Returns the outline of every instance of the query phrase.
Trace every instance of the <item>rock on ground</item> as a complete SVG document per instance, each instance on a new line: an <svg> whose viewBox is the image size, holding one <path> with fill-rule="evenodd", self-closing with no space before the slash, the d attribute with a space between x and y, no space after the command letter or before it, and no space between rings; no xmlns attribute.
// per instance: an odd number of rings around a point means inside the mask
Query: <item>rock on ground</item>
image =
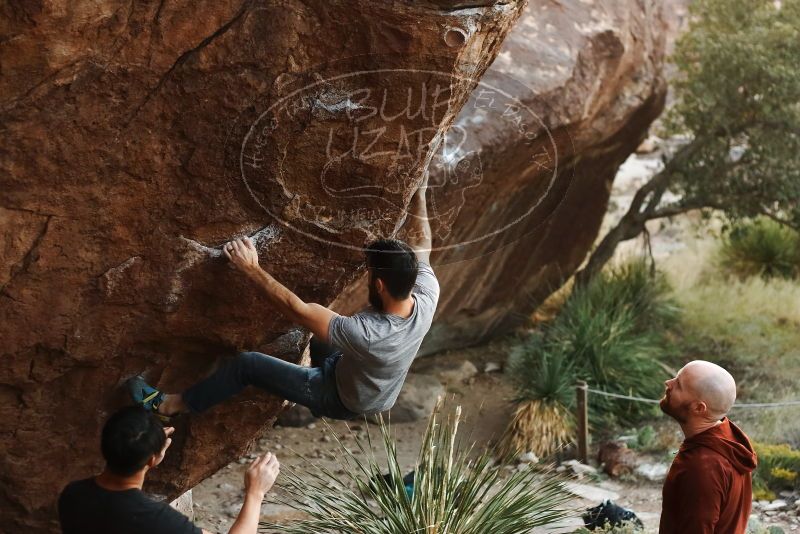
<svg viewBox="0 0 800 534"><path fill-rule="evenodd" d="M168 391L181 390L209 372L219 360L241 350L261 350L300 362L308 337L271 310L255 287L227 266L219 246L229 239L250 234L265 268L302 298L328 305L359 273L363 259L359 248L374 237L394 234L405 220L405 207L442 139L522 9L522 0L462 2L457 1L295 0L267 3L247 0L144 2L60 2L13 2L0 9L0 136L3 140L0 165L0 451L0 525L11 531L55 531L55 497L68 480L91 475L103 466L97 446L101 425L112 411L127 402L119 385L138 372ZM252 392L200 416L180 420L168 460L151 478L150 491L174 498L243 453L279 412L282 400Z"/></svg>
<svg viewBox="0 0 800 534"><path fill-rule="evenodd" d="M287 427L302 427L314 423L318 418L314 416L310 409L301 405L296 404L290 408L284 410L277 416L276 425Z"/></svg>
<svg viewBox="0 0 800 534"><path fill-rule="evenodd" d="M390 411L390 419L392 423L406 423L428 418L432 412L437 400L445 395L446 391L444 387L435 376L425 374L409 373L396 403Z"/></svg>
<svg viewBox="0 0 800 534"><path fill-rule="evenodd" d="M629 449L624 442L616 441L610 441L600 445L598 449L598 461L603 467L604 472L613 477L632 474L635 470L639 463L639 459L635 451Z"/></svg>
<svg viewBox="0 0 800 534"><path fill-rule="evenodd" d="M667 37L678 30L670 10L675 3L629 0L563 1L531 0L494 61L456 120L432 166L429 195L429 214L433 221L436 270L442 290L434 326L422 345L421 354L474 344L510 330L525 321L529 313L576 270L594 242L605 212L613 179L620 164L645 140L650 124L662 111L667 89L663 73ZM364 302L366 291L354 284L336 302L341 310L354 310Z"/></svg>
<svg viewBox="0 0 800 534"><path fill-rule="evenodd" d="M636 466L635 470L636 474L643 477L648 480L657 482L665 479L670 467L667 463L644 463Z"/></svg>
<svg viewBox="0 0 800 534"><path fill-rule="evenodd" d="M194 519L193 503L193 499L192 490L189 490L170 503L170 505L181 513L189 518L190 520Z"/></svg>
<svg viewBox="0 0 800 534"><path fill-rule="evenodd" d="M448 386L457 386L467 381L478 374L478 370L475 364L468 360L450 361L428 360L426 359L419 362L417 366L417 371L422 373L434 375L443 383Z"/></svg>

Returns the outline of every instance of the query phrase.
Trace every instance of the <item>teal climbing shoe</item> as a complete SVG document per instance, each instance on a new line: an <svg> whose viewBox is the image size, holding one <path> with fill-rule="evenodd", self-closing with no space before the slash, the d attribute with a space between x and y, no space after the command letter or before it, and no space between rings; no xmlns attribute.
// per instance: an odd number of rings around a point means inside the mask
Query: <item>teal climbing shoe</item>
<svg viewBox="0 0 800 534"><path fill-rule="evenodd" d="M126 380L126 386L131 397L135 404L142 406L144 409L154 414L163 422L169 422L171 417L158 413L158 409L164 398L164 393L148 384L141 375L137 375Z"/></svg>

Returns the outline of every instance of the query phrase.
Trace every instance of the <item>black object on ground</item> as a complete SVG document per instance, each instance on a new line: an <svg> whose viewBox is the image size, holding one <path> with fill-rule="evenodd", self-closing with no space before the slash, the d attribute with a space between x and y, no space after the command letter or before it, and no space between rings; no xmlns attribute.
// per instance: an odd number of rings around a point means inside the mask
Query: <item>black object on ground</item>
<svg viewBox="0 0 800 534"><path fill-rule="evenodd" d="M588 511L581 516L587 529L592 530L597 528L618 527L627 524L631 524L640 529L644 528L643 524L633 511L624 508L614 503L609 499L597 506L586 510Z"/></svg>

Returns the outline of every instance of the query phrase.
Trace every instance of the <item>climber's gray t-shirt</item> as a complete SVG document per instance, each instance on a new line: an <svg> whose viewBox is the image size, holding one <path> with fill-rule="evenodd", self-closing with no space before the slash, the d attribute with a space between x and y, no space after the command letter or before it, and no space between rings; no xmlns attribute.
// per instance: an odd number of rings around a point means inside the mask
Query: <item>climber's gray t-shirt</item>
<svg viewBox="0 0 800 534"><path fill-rule="evenodd" d="M339 395L346 408L360 414L373 414L387 410L393 406L399 394L407 374L422 341L431 326L439 295L439 285L431 266L426 263L419 262L417 279L412 294L415 304L410 316L405 319L397 315L380 313L370 307L352 316L336 316L329 324L329 343L342 351L343 355L337 363L335 374Z"/></svg>

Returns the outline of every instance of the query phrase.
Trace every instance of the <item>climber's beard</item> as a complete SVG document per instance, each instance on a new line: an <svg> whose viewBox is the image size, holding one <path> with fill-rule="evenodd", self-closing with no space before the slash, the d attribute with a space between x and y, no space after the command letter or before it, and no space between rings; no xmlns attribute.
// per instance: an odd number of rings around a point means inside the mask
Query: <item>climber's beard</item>
<svg viewBox="0 0 800 534"><path fill-rule="evenodd" d="M371 306L377 311L382 312L384 308L382 300L379 294L378 294L374 279L370 279L368 296L368 300Z"/></svg>

